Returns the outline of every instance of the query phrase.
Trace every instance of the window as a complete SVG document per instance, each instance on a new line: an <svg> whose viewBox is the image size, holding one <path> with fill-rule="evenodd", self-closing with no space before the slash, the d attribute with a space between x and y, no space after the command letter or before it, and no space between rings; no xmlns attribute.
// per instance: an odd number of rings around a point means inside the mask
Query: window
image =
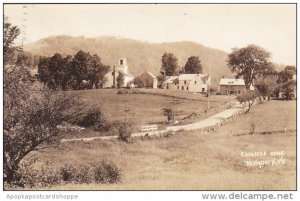
<svg viewBox="0 0 300 201"><path fill-rule="evenodd" d="M186 84L186 81L184 81L184 84Z"/></svg>
<svg viewBox="0 0 300 201"><path fill-rule="evenodd" d="M238 94L240 94L240 90L238 90Z"/></svg>
<svg viewBox="0 0 300 201"><path fill-rule="evenodd" d="M197 81L194 81L195 84L197 84Z"/></svg>
<svg viewBox="0 0 300 201"><path fill-rule="evenodd" d="M179 89L179 86L176 88Z"/></svg>
<svg viewBox="0 0 300 201"><path fill-rule="evenodd" d="M123 60L120 60L120 65L123 65Z"/></svg>
<svg viewBox="0 0 300 201"><path fill-rule="evenodd" d="M182 86L182 90L184 90L184 86Z"/></svg>
<svg viewBox="0 0 300 201"><path fill-rule="evenodd" d="M189 87L187 87L187 90L189 90Z"/></svg>
<svg viewBox="0 0 300 201"><path fill-rule="evenodd" d="M169 86L167 84L167 89L169 89Z"/></svg>

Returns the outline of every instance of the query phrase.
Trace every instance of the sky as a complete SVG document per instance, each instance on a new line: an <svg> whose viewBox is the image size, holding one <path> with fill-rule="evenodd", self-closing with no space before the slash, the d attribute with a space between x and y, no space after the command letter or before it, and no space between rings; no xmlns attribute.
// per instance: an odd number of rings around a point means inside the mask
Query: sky
<svg viewBox="0 0 300 201"><path fill-rule="evenodd" d="M4 15L9 18L10 22L18 26L22 29L22 34L19 39L27 43L33 42L46 37L54 35L65 35L90 37L105 36L114 36L144 41L154 43L182 41L191 41L199 43L209 47L231 52L233 47L239 48L247 46L249 44L255 44L260 46L272 53L272 61L282 64L289 65L296 65L296 4L113 4L71 4L67 5L63 4L28 4L25 9L22 4L16 5L6 4L4 7Z"/></svg>

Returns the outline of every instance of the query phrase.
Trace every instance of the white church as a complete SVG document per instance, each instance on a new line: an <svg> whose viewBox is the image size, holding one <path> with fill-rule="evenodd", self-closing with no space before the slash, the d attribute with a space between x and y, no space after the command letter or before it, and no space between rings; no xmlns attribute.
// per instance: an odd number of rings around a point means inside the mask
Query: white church
<svg viewBox="0 0 300 201"><path fill-rule="evenodd" d="M126 87L128 83L134 80L134 76L129 74L128 71L128 67L127 63L126 58L122 58L120 59L119 60L118 65L113 67L113 69L109 70L107 74L105 75L106 81L103 85L102 87L105 88L116 88L117 86L117 78L121 72L124 78L124 83L122 87Z"/></svg>

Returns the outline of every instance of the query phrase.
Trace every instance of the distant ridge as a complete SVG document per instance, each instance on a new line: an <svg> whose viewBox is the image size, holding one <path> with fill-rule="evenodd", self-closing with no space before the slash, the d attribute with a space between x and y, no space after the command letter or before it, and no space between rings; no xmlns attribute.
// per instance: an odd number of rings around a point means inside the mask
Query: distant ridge
<svg viewBox="0 0 300 201"><path fill-rule="evenodd" d="M226 66L226 60L228 53L217 49L210 48L194 42L185 41L179 42L157 43L151 43L117 37L107 36L103 36L92 38L87 38L82 36L76 37L61 35L57 36L52 36L45 38L33 43L27 44L24 46L24 50L36 55L47 56L51 56L55 53L59 53L65 56L68 55L74 55L80 50L86 51L91 53L99 55L104 63L112 66L117 64L119 58L126 57L129 65L129 72L134 75L137 75L147 70L156 75L159 74L161 66L161 58L164 52L170 52L176 55L178 59L178 64L183 67L189 56L199 56L205 69L203 73L207 73L211 74L214 85L218 84L221 76L230 77L234 76Z"/></svg>

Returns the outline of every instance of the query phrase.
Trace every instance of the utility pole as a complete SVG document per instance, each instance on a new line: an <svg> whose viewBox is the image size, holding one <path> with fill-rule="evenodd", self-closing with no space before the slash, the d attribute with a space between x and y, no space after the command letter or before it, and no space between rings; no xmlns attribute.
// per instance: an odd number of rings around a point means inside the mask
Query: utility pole
<svg viewBox="0 0 300 201"><path fill-rule="evenodd" d="M127 123L127 117L128 113L130 110L126 105L124 110L125 114L125 123Z"/></svg>

